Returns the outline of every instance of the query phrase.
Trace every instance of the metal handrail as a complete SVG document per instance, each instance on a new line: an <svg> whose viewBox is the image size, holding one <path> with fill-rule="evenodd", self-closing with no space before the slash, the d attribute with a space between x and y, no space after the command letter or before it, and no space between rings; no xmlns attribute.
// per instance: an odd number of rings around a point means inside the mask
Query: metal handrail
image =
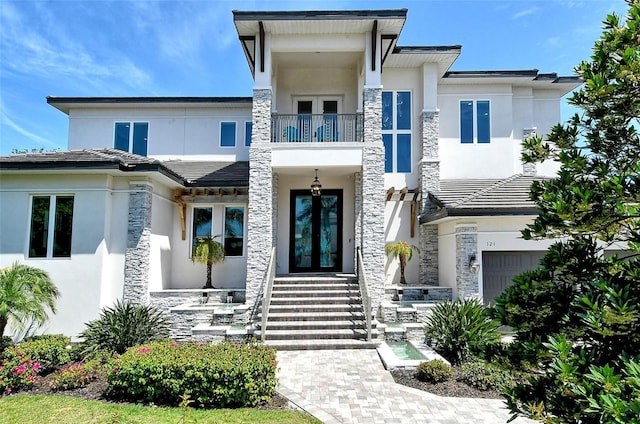
<svg viewBox="0 0 640 424"><path fill-rule="evenodd" d="M364 268L364 264L360 247L357 247L357 277L360 290L366 319L367 341L371 341L372 333L371 326L372 328L371 304L371 300L368 292L365 269Z"/></svg>
<svg viewBox="0 0 640 424"><path fill-rule="evenodd" d="M262 310L261 333L261 340L263 343L266 339L266 328L268 316L269 308L271 300L271 295L273 284L275 277L275 266L276 248L272 247L271 256L269 262L266 275L266 283L265 281L266 290L265 294L262 299Z"/></svg>
<svg viewBox="0 0 640 424"><path fill-rule="evenodd" d="M272 127L271 141L275 143L304 142L362 142L364 139L364 116L361 112L352 114L272 114Z"/></svg>

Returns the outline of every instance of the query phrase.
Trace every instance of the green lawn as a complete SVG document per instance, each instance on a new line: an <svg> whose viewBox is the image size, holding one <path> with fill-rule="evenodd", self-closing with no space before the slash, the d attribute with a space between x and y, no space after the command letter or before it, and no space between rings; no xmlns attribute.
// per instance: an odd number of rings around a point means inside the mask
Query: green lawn
<svg viewBox="0 0 640 424"><path fill-rule="evenodd" d="M152 424L161 423L182 424L195 423L199 424L220 423L230 424L259 423L287 423L294 424L319 423L319 421L300 412L290 411L243 409L200 410L191 409L151 407L134 405L120 405L98 401L94 401L62 396L26 395L19 394L0 398L0 424L20 424L24 423L41 424L55 423L60 424L66 423L73 424L113 424L146 423Z"/></svg>

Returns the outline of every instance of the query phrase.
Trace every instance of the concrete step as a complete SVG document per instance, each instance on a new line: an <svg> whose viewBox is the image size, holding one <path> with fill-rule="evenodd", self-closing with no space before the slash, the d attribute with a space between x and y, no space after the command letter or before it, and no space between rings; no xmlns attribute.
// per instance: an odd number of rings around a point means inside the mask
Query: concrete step
<svg viewBox="0 0 640 424"><path fill-rule="evenodd" d="M381 345L379 341L354 340L336 339L325 339L323 340L268 340L264 343L279 350L324 350L347 349L375 349Z"/></svg>
<svg viewBox="0 0 640 424"><path fill-rule="evenodd" d="M332 290L319 289L315 290L281 290L272 290L272 301L274 298L297 297L333 297L340 296L350 298L360 298L359 290L336 289Z"/></svg>
<svg viewBox="0 0 640 424"><path fill-rule="evenodd" d="M343 304L339 303L331 304L326 304L312 303L310 304L284 304L270 305L269 312L269 316L273 313L318 313L341 312L362 312L363 308L361 304L357 303L351 304Z"/></svg>
<svg viewBox="0 0 640 424"><path fill-rule="evenodd" d="M303 330L269 330L269 324L267 324L266 336L266 340L294 340L345 339L366 339L366 329L325 329Z"/></svg>
<svg viewBox="0 0 640 424"><path fill-rule="evenodd" d="M329 297L325 296L313 297L305 296L307 297L298 297L276 298L272 297L271 300L270 308L276 305L331 305L336 304L340 305L361 304L360 297L337 296Z"/></svg>
<svg viewBox="0 0 640 424"><path fill-rule="evenodd" d="M333 321L269 321L267 325L267 337L270 331L283 330L338 330L366 329L366 322L358 320L344 321L335 320Z"/></svg>
<svg viewBox="0 0 640 424"><path fill-rule="evenodd" d="M365 316L362 311L340 311L318 312L308 312L304 313L296 312L276 312L276 313L269 311L269 322L288 321L328 321L351 320L364 320ZM261 314L258 315L261 319Z"/></svg>
<svg viewBox="0 0 640 424"><path fill-rule="evenodd" d="M284 283L280 284L274 284L273 291L287 291L308 290L312 291L323 290L329 291L330 290L342 290L359 291L359 286L356 284L336 283L328 284L313 284L303 283L295 284Z"/></svg>
<svg viewBox="0 0 640 424"><path fill-rule="evenodd" d="M345 283L351 283L355 282L357 285L357 278L353 275L345 275L339 276L333 275L323 276L313 275L309 276L299 275L291 275L287 276L279 276L274 279L274 285L279 283L298 284L302 284Z"/></svg>

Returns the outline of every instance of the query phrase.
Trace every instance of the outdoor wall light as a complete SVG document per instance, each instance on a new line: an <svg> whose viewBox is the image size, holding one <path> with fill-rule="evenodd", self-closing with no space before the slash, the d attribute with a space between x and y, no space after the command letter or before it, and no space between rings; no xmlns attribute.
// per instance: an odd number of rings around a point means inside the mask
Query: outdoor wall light
<svg viewBox="0 0 640 424"><path fill-rule="evenodd" d="M321 195L321 187L322 187L318 179L318 169L315 169L315 178L311 185L311 192L312 196L316 197Z"/></svg>
<svg viewBox="0 0 640 424"><path fill-rule="evenodd" d="M469 258L469 268L473 273L477 273L478 272L480 268L480 264L478 260L477 259L476 255L471 255Z"/></svg>

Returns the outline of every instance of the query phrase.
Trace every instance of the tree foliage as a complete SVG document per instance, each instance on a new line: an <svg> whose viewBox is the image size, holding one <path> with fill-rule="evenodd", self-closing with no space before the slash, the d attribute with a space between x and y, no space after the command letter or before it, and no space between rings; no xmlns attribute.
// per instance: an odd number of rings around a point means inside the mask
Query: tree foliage
<svg viewBox="0 0 640 424"><path fill-rule="evenodd" d="M605 19L602 37L595 43L591 60L582 62L575 70L585 83L570 99L570 103L581 109L567 124L554 127L546 139L534 138L525 141L524 160L530 163L552 158L562 165L556 178L532 184L531 197L537 204L539 215L523 232L524 239L556 238L560 240L550 247L538 270L518 276L513 286L496 300L496 311L503 324L511 325L517 333L517 346L534 354L541 372L528 382L506 391L509 407L513 413L549 422L571 423L640 422L639 368L640 358L640 137L640 0L627 0L629 8L626 20L612 14ZM603 254L605 249L626 251L624 255L609 257Z"/></svg>
<svg viewBox="0 0 640 424"><path fill-rule="evenodd" d="M0 338L9 324L16 333L24 332L28 329L43 325L47 321L49 312L56 313L55 302L59 296L59 292L46 271L16 262L10 266L0 269Z"/></svg>
<svg viewBox="0 0 640 424"><path fill-rule="evenodd" d="M191 259L193 263L198 263L205 264L207 268L206 282L204 288L213 288L212 281L212 266L225 260L225 253L224 246L214 239L215 237L207 236L198 238L194 247L193 247Z"/></svg>

